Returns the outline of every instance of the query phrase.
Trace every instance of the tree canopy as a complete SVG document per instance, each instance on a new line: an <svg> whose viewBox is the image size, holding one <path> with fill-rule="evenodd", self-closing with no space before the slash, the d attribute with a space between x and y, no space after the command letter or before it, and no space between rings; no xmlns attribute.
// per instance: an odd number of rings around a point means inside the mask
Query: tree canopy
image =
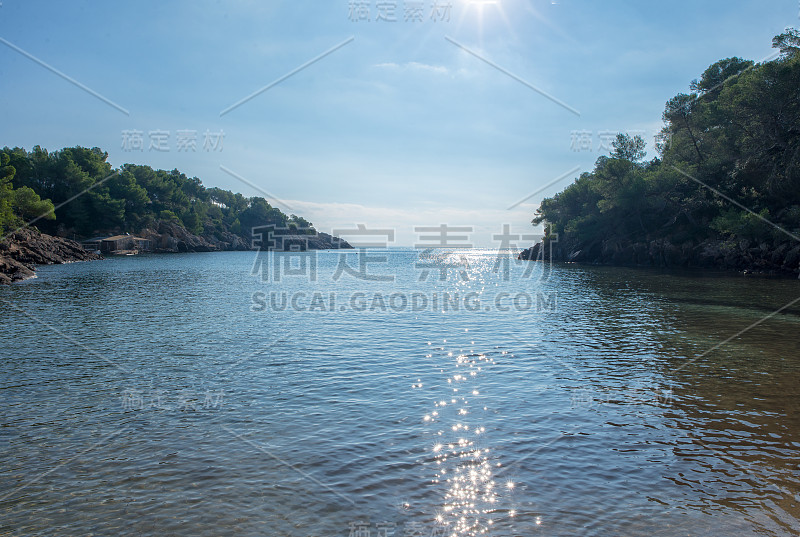
<svg viewBox="0 0 800 537"><path fill-rule="evenodd" d="M72 147L52 152L35 145L29 152L19 147L4 148L0 154L0 230L23 224L26 220L43 216L35 225L46 233L81 237L122 232L136 233L162 220L174 221L194 234L222 239L222 234L229 232L249 240L251 227L273 225L280 227L311 228L311 222L294 215L288 216L261 197L250 197L217 188L206 188L198 178L188 176L176 169L171 171L157 170L145 165L127 164L115 169L107 162L108 154L99 148Z"/></svg>
<svg viewBox="0 0 800 537"><path fill-rule="evenodd" d="M4 152L0 152L0 236L12 231L23 224L27 220L40 219L51 220L55 219L54 206L50 200L42 200L39 195L26 185L14 189L14 181L17 169L11 164L10 156Z"/></svg>
<svg viewBox="0 0 800 537"><path fill-rule="evenodd" d="M611 155L599 157L592 172L583 174L563 191L551 198L544 199L533 220L534 224L545 223L546 236L557 235L583 248L597 241L642 241L666 239L676 244L692 241L696 244L707 239L737 240L744 239L774 244L791 239L786 234L770 225L768 220L792 234L800 234L800 31L789 29L772 41L781 54L776 59L758 64L738 58L727 58L712 64L690 87L690 92L678 94L667 102L663 114L664 126L657 140L658 157L643 162L645 140L618 135ZM751 213L728 201L726 197L747 208Z"/></svg>

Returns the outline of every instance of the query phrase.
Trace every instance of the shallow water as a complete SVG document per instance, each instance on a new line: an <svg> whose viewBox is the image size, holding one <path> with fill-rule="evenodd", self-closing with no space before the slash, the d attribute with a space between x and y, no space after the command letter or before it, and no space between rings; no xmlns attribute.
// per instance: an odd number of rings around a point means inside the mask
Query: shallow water
<svg viewBox="0 0 800 537"><path fill-rule="evenodd" d="M477 250L442 255L450 267L443 282L435 269L422 282L417 250L370 253L367 270L394 280L363 280L353 270L337 274L340 252L315 252L316 271L265 282L251 273L257 255L247 252L128 257L38 269L38 278L0 290L0 403L0 535L219 534L375 537L385 535L796 535L800 529L800 301L771 315L800 296L799 281L567 265L496 264L497 252ZM350 252L348 266L359 268L358 252ZM260 259L273 269L275 256Z"/></svg>

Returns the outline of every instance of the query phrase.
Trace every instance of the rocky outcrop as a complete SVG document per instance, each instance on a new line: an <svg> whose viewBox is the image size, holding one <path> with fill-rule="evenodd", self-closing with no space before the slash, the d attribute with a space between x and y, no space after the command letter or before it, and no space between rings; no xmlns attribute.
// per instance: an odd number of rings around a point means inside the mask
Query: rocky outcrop
<svg viewBox="0 0 800 537"><path fill-rule="evenodd" d="M258 248L276 251L289 251L294 249L303 250L348 249L354 248L345 240L323 232L317 232L313 234L280 234L270 240L262 237L254 236L253 243L254 248ZM269 241L264 244L264 240Z"/></svg>
<svg viewBox="0 0 800 537"><path fill-rule="evenodd" d="M35 265L48 265L102 259L99 255L85 251L78 242L64 238L55 237L41 233L37 229L26 228L12 233L0 243L0 284L7 284L12 282L26 279L34 276Z"/></svg>
<svg viewBox="0 0 800 537"><path fill-rule="evenodd" d="M35 229L27 228L13 233L0 243L0 284L6 284L35 276L35 266L101 259L100 255L85 251L79 243L68 239L44 234ZM155 252L162 253L225 251L237 250L252 250L253 244L232 233L222 233L217 236L196 236L175 222L159 221L151 228L141 231L138 235L151 241ZM285 250L301 244L303 249L320 249L353 248L345 241L325 233L316 233L312 235L283 235L280 243Z"/></svg>
<svg viewBox="0 0 800 537"><path fill-rule="evenodd" d="M319 232L317 238L322 241L322 245L317 247L317 249L353 249L353 246L351 245L345 240L339 237L336 237L329 234L323 232Z"/></svg>
<svg viewBox="0 0 800 537"><path fill-rule="evenodd" d="M141 231L138 235L151 241L155 252L160 253L204 252L219 251L242 251L254 249L253 241L247 241L235 234L228 232L212 235L199 236L191 233L179 224L169 221L159 221L152 227ZM325 249L352 248L347 242L326 233L319 232L312 235L282 235L277 248L287 250L293 246L302 245L302 249ZM258 248L258 241L254 246Z"/></svg>
<svg viewBox="0 0 800 537"><path fill-rule="evenodd" d="M224 233L219 237L211 236L205 237L192 234L182 226L174 222L166 221L158 221L153 227L140 231L139 236L150 240L155 252L160 253L201 252L237 250L249 250L249 245L239 237L231 233Z"/></svg>
<svg viewBox="0 0 800 537"><path fill-rule="evenodd" d="M732 241L707 239L699 243L691 241L675 244L666 239L658 239L647 242L633 242L615 239L609 239L589 244L577 244L569 241L537 243L519 254L518 260L546 260L608 265L689 268L710 268L776 275L800 275L800 243L784 242L773 246L765 242L758 243L746 240Z"/></svg>
<svg viewBox="0 0 800 537"><path fill-rule="evenodd" d="M11 258L0 255L0 285L13 283L12 282L24 280L35 276L35 272L33 268L17 261Z"/></svg>

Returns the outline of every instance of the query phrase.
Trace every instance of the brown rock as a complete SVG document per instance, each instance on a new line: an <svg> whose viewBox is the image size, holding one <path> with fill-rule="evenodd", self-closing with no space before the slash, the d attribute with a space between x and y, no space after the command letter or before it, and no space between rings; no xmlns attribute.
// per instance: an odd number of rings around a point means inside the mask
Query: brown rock
<svg viewBox="0 0 800 537"><path fill-rule="evenodd" d="M69 239L47 235L40 232L34 228L26 228L12 233L0 242L0 283L9 283L32 277L34 273L34 265L44 265L103 259L99 255L85 251L79 243Z"/></svg>

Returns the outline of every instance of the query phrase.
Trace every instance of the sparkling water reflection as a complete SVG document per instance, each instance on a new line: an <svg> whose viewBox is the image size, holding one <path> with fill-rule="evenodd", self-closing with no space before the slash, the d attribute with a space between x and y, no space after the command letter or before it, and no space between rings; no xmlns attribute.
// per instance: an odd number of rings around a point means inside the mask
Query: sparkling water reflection
<svg viewBox="0 0 800 537"><path fill-rule="evenodd" d="M481 415L489 410L481 404L480 393L477 387L480 383L479 374L494 361L482 353L460 354L454 358L451 351L440 359L444 366L451 360L453 372L447 379L440 399L433 404L434 410L424 416L423 420L435 429L433 450L436 466L436 472L431 482L435 485L443 485L443 503L435 516L435 522L447 534L455 536L474 536L486 534L492 527L499 513L497 484L494 478L494 467L501 465L490 454L489 442L486 438L486 427L482 425ZM444 355L446 347L436 347L432 351Z"/></svg>
<svg viewBox="0 0 800 537"><path fill-rule="evenodd" d="M800 308L794 305L710 352L715 346L800 296L797 282L565 265L552 268L509 262L507 279L493 251L458 251L443 282L433 270L423 282L414 267L417 251L387 251L389 264L374 269L399 276L393 281L330 280L337 268L337 252L319 252L317 282L288 278L277 287L250 276L254 256L248 252L128 258L41 268L39 279L0 289L0 368L0 535L85 534L425 536L471 535L797 535L800 518ZM476 293L481 308L428 307L417 311L374 308L337 310L353 292L367 296L417 293ZM336 311L253 311L253 293L272 290L337 295ZM521 292L546 297L528 309L497 308L496 296Z"/></svg>

